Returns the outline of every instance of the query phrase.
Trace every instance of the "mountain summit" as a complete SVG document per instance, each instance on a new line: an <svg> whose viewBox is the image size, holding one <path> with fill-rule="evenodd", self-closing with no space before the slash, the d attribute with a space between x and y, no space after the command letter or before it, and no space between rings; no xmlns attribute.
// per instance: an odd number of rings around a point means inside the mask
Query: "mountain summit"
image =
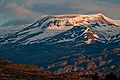
<svg viewBox="0 0 120 80"><path fill-rule="evenodd" d="M114 20L109 18L105 16L101 13L96 14L85 15L81 14L72 14L58 15L51 15L47 16L42 19L43 21L46 17L48 19L44 20L47 22L45 23L49 25L48 28L51 29L63 30L67 30L73 28L73 26L86 25L90 25L95 23L96 22L110 23L118 26L120 25L120 20ZM41 20L40 21L41 23Z"/></svg>
<svg viewBox="0 0 120 80"><path fill-rule="evenodd" d="M94 22L100 21L105 22L112 23L110 24L118 25L119 27L120 23L120 20L113 20L105 16L101 13L99 13L97 14L84 15L80 14L73 14L59 15L50 16L52 17L51 21L51 25L49 26L53 26L55 27L50 27L50 29L63 29L64 31L64 27L62 26L74 26L85 25L89 25L93 23ZM61 27L62 28L57 28L54 26L58 26L57 25ZM52 23L56 22L56 25Z"/></svg>

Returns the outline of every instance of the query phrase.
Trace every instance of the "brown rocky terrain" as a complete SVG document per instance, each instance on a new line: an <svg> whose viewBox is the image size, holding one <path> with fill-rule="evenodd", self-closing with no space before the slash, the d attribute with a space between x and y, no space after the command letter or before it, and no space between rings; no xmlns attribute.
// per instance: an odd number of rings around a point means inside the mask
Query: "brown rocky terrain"
<svg viewBox="0 0 120 80"><path fill-rule="evenodd" d="M60 74L58 74L51 72L40 69L36 66L35 65L21 64L15 64L10 61L6 60L0 59L0 80L99 80L101 77L101 80L106 80L106 79L102 79L107 75L104 75L107 73L97 72L96 72L88 70L84 70L79 72L75 72ZM112 73L111 73L108 75L107 76L109 78L109 76L113 76L113 79L115 75ZM111 79L107 79L108 80L109 80Z"/></svg>
<svg viewBox="0 0 120 80"><path fill-rule="evenodd" d="M15 64L7 60L5 60L1 59L0 62L0 80L93 80L90 78L82 78L81 79L80 74L76 73L66 74L56 74L52 72L45 71L41 69L40 69L37 67L33 65L19 64Z"/></svg>
<svg viewBox="0 0 120 80"><path fill-rule="evenodd" d="M11 61L5 60L0 60L0 80L45 80L49 78L50 78L54 77L51 75L55 75L51 72L45 71L40 69L37 67L33 65L20 64L16 64L9 62Z"/></svg>

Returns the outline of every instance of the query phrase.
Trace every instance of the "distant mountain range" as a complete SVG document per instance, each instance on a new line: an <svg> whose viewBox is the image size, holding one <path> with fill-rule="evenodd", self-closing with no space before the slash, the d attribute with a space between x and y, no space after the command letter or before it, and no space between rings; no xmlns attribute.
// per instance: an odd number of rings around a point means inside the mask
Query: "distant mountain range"
<svg viewBox="0 0 120 80"><path fill-rule="evenodd" d="M120 68L120 20L113 20L107 17L100 13L96 14L92 14L88 15L76 14L56 15L45 16L41 19L32 24L28 24L20 26L9 26L0 28L0 58L5 58L17 63L32 64L36 65L47 70L52 71L53 71L60 74L67 73L74 71L88 70L101 71L106 71L110 69L119 70Z"/></svg>

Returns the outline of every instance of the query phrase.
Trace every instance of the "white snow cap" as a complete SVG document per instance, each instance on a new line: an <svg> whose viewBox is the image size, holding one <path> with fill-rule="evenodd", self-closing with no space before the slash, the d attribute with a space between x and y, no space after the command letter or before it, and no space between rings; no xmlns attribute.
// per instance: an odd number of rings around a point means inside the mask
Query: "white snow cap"
<svg viewBox="0 0 120 80"><path fill-rule="evenodd" d="M51 18L51 22L52 22L48 28L51 29L64 30L68 30L74 27L74 26L85 25L90 25L96 23L97 21L108 22L115 25L120 26L120 20L114 20L105 16L101 13L96 13L98 14L91 14L87 15L79 14L70 14L58 15L54 15L50 16ZM71 24L71 25L66 24L68 23ZM67 27L65 26L67 25Z"/></svg>
<svg viewBox="0 0 120 80"><path fill-rule="evenodd" d="M87 15L84 15L84 14L64 14L64 15L53 15L53 17L56 17L56 20L57 18L60 18L61 20L64 20L65 19L66 21L67 17L70 17L70 16L76 16L72 18L68 18L71 19L68 21L73 20L73 21L79 21L79 20L83 20L83 19L86 20L87 19L87 20L98 20L98 19L101 20L101 19L103 20L104 19L106 21L111 23L120 26L120 20L114 20L110 18L105 16L104 14L101 13L97 13L97 14L87 14ZM62 18L60 18L61 16ZM68 16L66 17L66 16ZM73 23L74 24L74 22ZM89 18L89 19L88 18Z"/></svg>

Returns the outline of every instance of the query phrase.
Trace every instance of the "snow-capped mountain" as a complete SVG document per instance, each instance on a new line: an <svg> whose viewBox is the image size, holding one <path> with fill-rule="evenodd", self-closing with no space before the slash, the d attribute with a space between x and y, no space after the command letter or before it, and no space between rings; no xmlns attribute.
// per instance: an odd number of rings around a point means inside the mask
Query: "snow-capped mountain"
<svg viewBox="0 0 120 80"><path fill-rule="evenodd" d="M54 36L62 32L64 32L73 28L76 26L83 26L87 28L85 31L85 33L87 33L86 31L89 31L91 29L94 31L93 34L94 32L93 36L97 38L100 38L98 37L104 35L105 39L110 39L109 35L110 36L114 36L113 37L117 34L119 34L120 27L119 29L120 21L118 20L113 20L109 18L108 18L102 14L100 13L96 14L86 15L75 14L63 15L59 15L49 16L44 17L33 24L32 24L28 26L23 26L25 25L18 27L12 27L9 29L10 28L1 29L1 34L5 33L6 34L9 36L6 36L3 35L2 38L3 36L5 37L3 39L6 37L10 36L8 35L8 33L6 31L11 32L13 33L9 33L10 34L14 34L12 35L11 36L11 38L10 38L6 40L6 39L4 40L0 40L4 43L5 42L9 42L8 40L13 43L15 42L19 42L21 40L22 40L21 42L26 43L30 43L34 41L39 40L52 36ZM31 36L29 37L27 39L27 36ZM12 38L13 37L16 36L15 38ZM91 41L90 38L89 41ZM16 32L14 31L17 30ZM115 30L112 30L113 29ZM96 33L98 34L95 34Z"/></svg>
<svg viewBox="0 0 120 80"><path fill-rule="evenodd" d="M109 52L113 50L113 49L120 48L120 20L113 20L107 17L100 13L96 14L92 14L88 15L76 14L56 15L45 16L39 20L32 24L29 24L21 26L15 26L0 28L0 57L9 59L12 61L22 63L22 62L26 63L35 64L42 67L46 68L48 64L50 64L55 61L62 57L77 54L83 54L87 56L89 54L91 58L97 56L101 56L104 50L108 50L107 54L109 55ZM117 60L119 57L119 51L114 55L118 57L117 58L112 60ZM113 55L114 52L110 53Z"/></svg>

